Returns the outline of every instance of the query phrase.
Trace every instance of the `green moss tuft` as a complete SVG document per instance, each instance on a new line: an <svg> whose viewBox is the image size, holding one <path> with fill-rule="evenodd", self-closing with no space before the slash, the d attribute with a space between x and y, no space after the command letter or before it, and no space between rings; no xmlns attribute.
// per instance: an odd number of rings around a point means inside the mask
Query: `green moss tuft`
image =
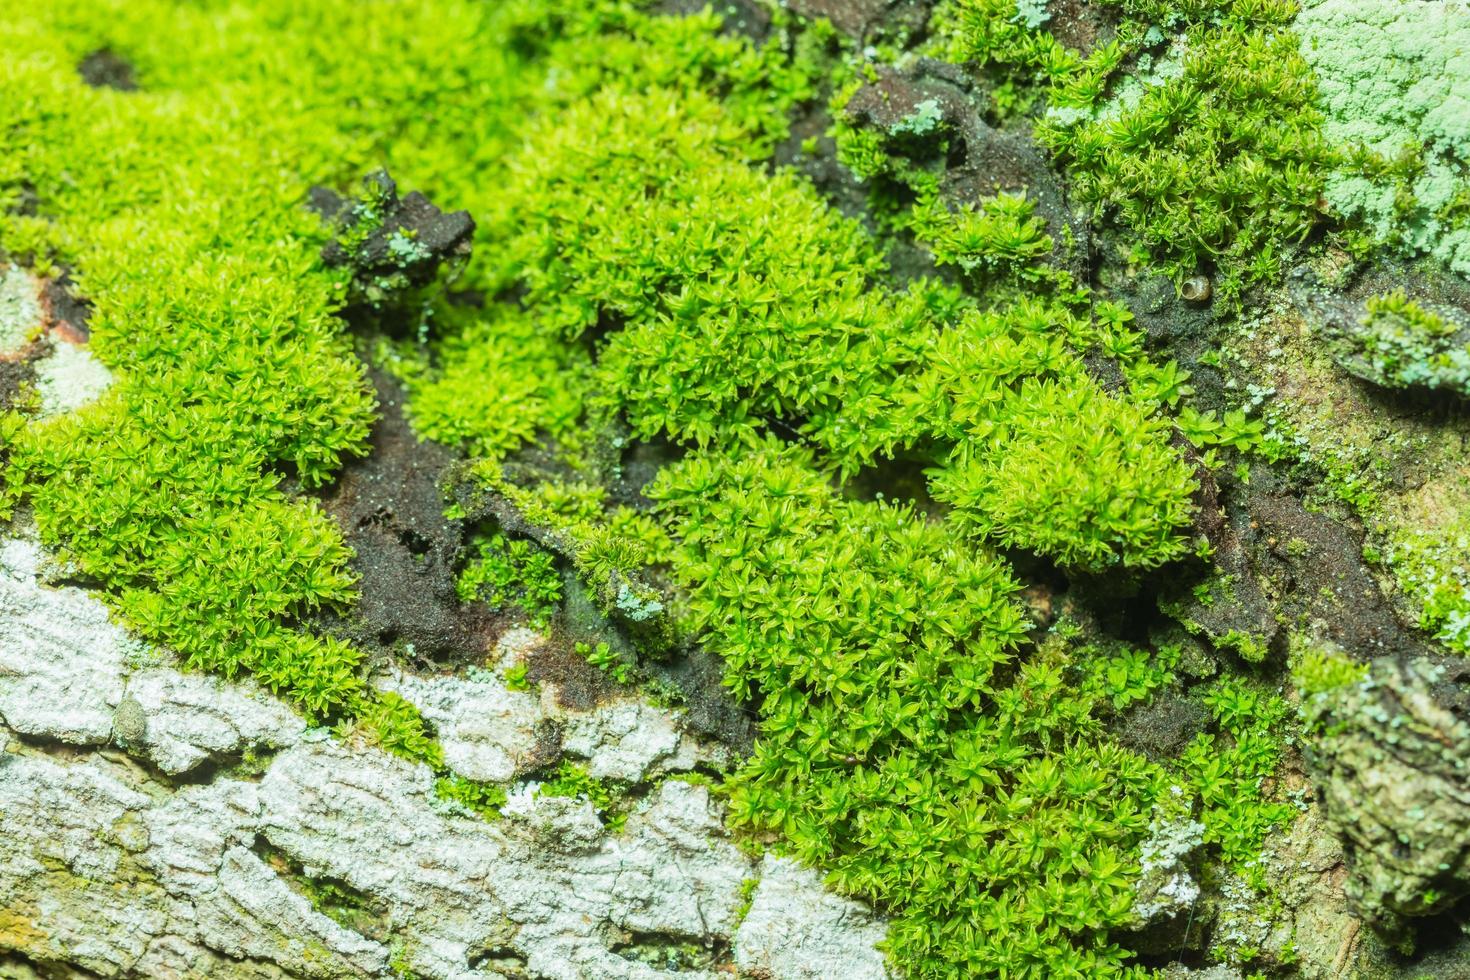
<svg viewBox="0 0 1470 980"><path fill-rule="evenodd" d="M1103 738L1091 714L1105 688L1081 695L1064 684L1061 648L1018 663L1014 649L1025 627L1007 567L986 551L956 547L949 528L928 522L904 505L853 501L834 493L807 453L768 444L737 457L700 454L663 473L652 493L674 517L681 544L674 569L690 590L694 617L727 663L728 681L740 696L764 698L757 753L734 778L731 805L737 824L783 834L800 856L830 869L837 886L894 909L890 948L912 977L1124 975L1124 952L1106 940L1106 930L1127 920L1135 867L1129 854L1145 830L1162 774Z"/></svg>
<svg viewBox="0 0 1470 980"><path fill-rule="evenodd" d="M474 556L460 573L456 584L461 602L483 601L496 610L511 605L519 606L530 618L532 624L544 629L562 597L562 582L552 554L523 539L507 538L504 534L496 533L478 540L472 549Z"/></svg>
<svg viewBox="0 0 1470 980"><path fill-rule="evenodd" d="M1166 445L1169 425L1127 402L1109 398L1084 378L1067 383L1028 380L1001 402L972 438L985 450L962 447L934 482L935 497L954 506L959 525L989 539L1055 557L1065 565L1096 572L1114 565L1138 568L1153 568L1186 554L1189 542L1175 532L1190 519L1195 481Z"/></svg>
<svg viewBox="0 0 1470 980"><path fill-rule="evenodd" d="M960 64L1043 87L1050 108L1035 126L1036 136L1070 175L1075 198L1132 233L1134 260L1158 263L1179 281L1200 271L1216 271L1218 296L1232 304L1246 287L1278 277L1288 251L1322 221L1319 199L1334 155L1323 137L1312 74L1292 35L1279 29L1296 11L1292 2L1221 2L1206 0L1184 4L1109 0L1127 14L1114 40L1083 58L1044 30L1018 23L1007 0L951 0L939 20L945 55ZM1167 56L1156 55L1166 37L1159 27L1183 32ZM1131 58L1137 71L1121 84L1119 71Z"/></svg>
<svg viewBox="0 0 1470 980"><path fill-rule="evenodd" d="M1353 373L1386 387L1445 390L1470 398L1470 348L1464 341L1470 330L1464 330L1409 300L1402 289L1370 298L1360 328L1345 338L1347 348L1342 357L1344 365Z"/></svg>
<svg viewBox="0 0 1470 980"><path fill-rule="evenodd" d="M363 698L356 706L357 719L350 725L344 725L340 733L346 735L358 734L368 742L415 762L421 762L436 770L442 770L445 766L442 748L430 733L417 707L394 692L383 691L370 698Z"/></svg>
<svg viewBox="0 0 1470 980"><path fill-rule="evenodd" d="M485 819L499 819L502 807L508 801L505 788L497 784L476 781L452 774L435 780L434 791L438 798L455 804Z"/></svg>
<svg viewBox="0 0 1470 980"><path fill-rule="evenodd" d="M1220 859L1243 876L1257 891L1266 892L1269 886L1258 858L1267 833L1296 817L1293 805L1269 799L1264 782L1275 774L1284 753L1288 708L1282 699L1244 678L1226 677L1212 684L1202 699L1214 718L1219 731L1202 733L1183 752L1178 763L1188 787L1200 802L1206 842L1218 845Z"/></svg>

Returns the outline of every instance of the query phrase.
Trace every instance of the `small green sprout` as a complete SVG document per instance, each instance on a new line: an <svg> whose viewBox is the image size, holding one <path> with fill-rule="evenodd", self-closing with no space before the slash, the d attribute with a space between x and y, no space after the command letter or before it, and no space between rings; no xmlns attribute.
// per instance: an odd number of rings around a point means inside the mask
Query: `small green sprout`
<svg viewBox="0 0 1470 980"><path fill-rule="evenodd" d="M621 655L612 650L608 642L599 642L594 646L585 642L576 642L575 652L586 659L590 664L607 674L618 684L629 684L633 678L633 668Z"/></svg>

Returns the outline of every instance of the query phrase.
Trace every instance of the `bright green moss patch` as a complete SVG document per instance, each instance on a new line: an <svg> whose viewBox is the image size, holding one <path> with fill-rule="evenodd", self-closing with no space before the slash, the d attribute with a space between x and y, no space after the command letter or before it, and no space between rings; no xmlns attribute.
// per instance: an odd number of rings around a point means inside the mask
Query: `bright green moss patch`
<svg viewBox="0 0 1470 980"><path fill-rule="evenodd" d="M341 728L342 734L358 734L368 742L413 761L421 762L437 770L445 768L442 748L426 729L426 724L417 707L394 692L384 690L371 699L364 698L356 707L357 716L354 722Z"/></svg>
<svg viewBox="0 0 1470 980"><path fill-rule="evenodd" d="M896 150L945 137L933 105L904 120L892 145L852 132L844 153L900 186L883 228L925 246L950 280L895 285L880 244L794 172L762 166L833 51L830 34L778 15L764 47L721 32L717 16L655 17L613 0L555 13L546 3L419 0L372 6L257 0L186 14L166 39L153 29L168 4L71 1L0 24L0 39L41 53L0 63L0 174L4 194L33 181L45 218L0 218L0 242L72 264L96 307L97 353L119 373L118 387L92 409L16 432L7 479L35 507L44 535L100 586L136 628L209 670L254 674L319 718L436 770L439 797L490 816L505 802L502 788L454 778L415 706L370 684L361 651L302 627L319 609L350 610L354 588L341 535L308 495L366 443L373 401L338 311L352 299L388 313L401 298L322 267L323 227L302 206L313 182L345 188L376 166L477 220L475 251L448 292L416 292L394 339L361 338L376 362L404 379L417 431L471 455L455 486L457 518L514 510L516 535L487 533L462 556L461 599L522 608L539 624L583 586L557 571L568 563L631 645L576 644L574 650L619 682L636 680L635 665L698 641L725 658L727 684L759 714L757 750L727 786L736 825L827 870L835 887L878 903L892 918L891 955L910 977L1140 977L1116 937L1131 926L1140 850L1169 770L1117 746L1102 726L1171 686L1177 651L1029 639L1015 572L998 547L1071 575L1154 570L1190 552L1195 481L1168 416L1189 392L1187 371L1148 359L1129 315L1048 262L1055 244L1025 198L1007 195L954 208L939 200L933 173ZM1258 206L1311 141L1282 147L1306 90L1274 37L1238 6L1189 14L1192 50L1177 73L1110 118L1102 105L1123 48L1076 59L1019 22L1006 42L1036 47L990 60L1052 77L1049 96L1085 113L1054 132L1101 208L1114 210L1176 271L1271 256L1310 225L1289 194L1278 210ZM1225 685L1210 696L1219 729L1183 763L1223 856L1240 862L1276 819L1259 786L1274 767L1275 708ZM141 92L87 90L71 73L77 57L105 44L136 59ZM616 825L623 792L564 764L540 792L585 798ZM1259 434L1242 419L1194 416L1197 438L1239 448ZM1169 161L1157 188L1123 162L1109 171L1110 144ZM1245 106L1244 129L1226 134L1222 117ZM1230 44L1251 56L1226 65Z"/></svg>
<svg viewBox="0 0 1470 980"><path fill-rule="evenodd" d="M846 500L834 493L807 454L768 445L737 460L704 454L665 472L654 494L675 517L682 545L675 562L700 626L724 656L737 693L765 697L757 754L734 779L732 805L736 823L783 833L801 856L828 868L843 889L892 906L896 917L889 942L898 961L915 977L1127 975L1123 951L1106 940L1106 930L1128 919L1133 848L1144 830L1160 774L1142 760L1109 744L1090 717L1097 694L1077 694L1062 681L1066 658L1060 648L1018 664L1014 650L1025 628L1008 569L985 551L955 548L952 533L903 505Z"/></svg>
<svg viewBox="0 0 1470 980"><path fill-rule="evenodd" d="M250 672L318 717L349 714L365 695L358 650L299 628L303 616L351 602L353 587L340 534L313 503L285 493L284 476L310 489L325 482L346 455L363 452L374 406L336 312L348 286L317 259L326 232L303 205L312 182L344 185L383 155L402 175L490 209L504 188L492 165L533 112L639 65L638 78L692 91L706 84L721 91L734 131L757 146L775 138L784 106L807 90L780 42L758 54L742 41L716 35L717 17L651 18L613 1L557 16L534 4L484 5L430 0L359 10L331 2L240 4L219 31L220 10L74 0L6 15L0 33L8 56L0 70L0 195L13 202L24 187L42 202L40 216L0 215L0 243L46 268L60 260L75 268L82 293L95 305L93 350L120 378L115 390L93 409L14 434L7 477L10 494L28 498L46 540L106 590L141 634L179 650L192 665L229 674ZM464 333L447 339L448 370L423 372L423 427L483 452L502 451L544 430L564 431L581 413L567 367L574 355L524 330L518 339L494 310L488 321L461 316ZM73 66L102 46L125 54L136 66L142 88L128 93L87 87ZM563 87L522 83L521 66L538 57L557 58ZM464 397L475 369L492 372L490 391ZM472 283L493 283L493 272L470 271ZM482 57L462 58L467 39Z"/></svg>
<svg viewBox="0 0 1470 980"><path fill-rule="evenodd" d="M1369 675L1368 665L1351 660L1341 650L1312 646L1301 650L1293 666L1292 673L1293 681L1304 698L1311 698L1347 686L1363 682Z"/></svg>
<svg viewBox="0 0 1470 980"><path fill-rule="evenodd" d="M935 483L935 497L954 505L961 524L992 540L1055 556L1063 565L1096 570L1118 563L1138 567L1156 567L1187 552L1187 541L1173 530L1186 523L1192 510L1190 495L1196 485L1166 444L1168 424L1125 402L1109 398L1086 379L1069 384L1027 380L987 423L985 451L961 451Z"/></svg>
<svg viewBox="0 0 1470 980"><path fill-rule="evenodd" d="M1048 117L1037 134L1074 176L1076 196L1137 234L1137 259L1152 259L1178 278L1209 268L1218 272L1218 292L1230 301L1247 285L1278 278L1288 247L1302 240L1322 216L1318 206L1328 151L1321 137L1310 72L1296 50L1294 37L1247 23L1189 30L1178 76L1148 88L1130 107L1068 125L1066 112Z"/></svg>
<svg viewBox="0 0 1470 980"><path fill-rule="evenodd" d="M530 618L532 623L544 627L562 597L562 583L552 554L523 539L515 539L496 533L479 540L469 561L456 581L461 601L484 601L493 608L500 609L512 604L522 609Z"/></svg>
<svg viewBox="0 0 1470 980"><path fill-rule="evenodd" d="M1097 347L1114 356L1137 357L1137 335L1126 329L1127 313L1102 302L1091 317L1072 312L1086 294L1040 307L998 292L1001 313L952 322L962 304L953 291L920 281L902 295L881 288L884 268L875 246L856 224L834 214L808 186L787 175L765 176L730 157L728 121L714 104L609 91L564 114L528 145L527 182L515 189L541 217L513 239L515 254L542 259L521 269L526 305L536 319L574 340L599 323L617 327L601 345L591 376L600 412L622 411L637 434L732 450L769 434L800 437L822 450L822 462L844 475L915 445L930 444L954 461L934 487L936 495L976 512L969 527L982 536L1047 554L1068 565L1151 567L1184 553L1192 485L1188 471L1167 446L1168 425L1093 386L1078 356ZM945 226L932 205L915 228L935 242L936 254L963 267L1008 268L1020 281L1067 281L1035 260L1048 246L1023 200L1002 198ZM1045 475L1052 490L1039 496L1027 481ZM595 173L599 197L578 191ZM1056 377L1053 385L1027 385L1044 374ZM616 229L604 220L607 212L622 216Z"/></svg>
<svg viewBox="0 0 1470 980"><path fill-rule="evenodd" d="M508 308L495 308L489 317L458 315L462 323L450 328L434 353L439 368L430 367L427 358L397 358L391 350L383 352L389 366L405 380L411 396L411 418L416 430L427 438L463 448L476 455L496 457L543 436L574 446L582 417L586 369L586 355Z"/></svg>
<svg viewBox="0 0 1470 980"><path fill-rule="evenodd" d="M497 784L475 781L453 774L437 779L433 785L437 798L450 802L486 819L499 819L501 808L508 801L505 788Z"/></svg>
<svg viewBox="0 0 1470 980"><path fill-rule="evenodd" d="M991 540L1052 556L1066 566L1095 571L1111 566L1153 567L1186 553L1189 540L1178 531L1190 520L1194 480L1168 446L1169 424L1139 404L1104 394L1091 379L1075 351L1100 348L1125 356L1136 356L1136 336L1126 328L1127 313L1099 302L1092 318L1072 314L1065 305L1027 300L993 313L969 313L940 337L920 389L931 429L955 448L930 482L935 497L954 506L958 525Z"/></svg>
<svg viewBox="0 0 1470 980"><path fill-rule="evenodd" d="M784 419L826 447L850 470L909 435L897 405L899 378L918 361L930 330L922 294L899 302L872 287L881 267L876 251L853 223L831 212L812 190L789 175L765 176L740 160L740 133L716 104L667 92L636 95L610 90L558 117L527 150L524 182L512 189L534 209L510 249L527 260L522 271L528 302L544 325L575 338L605 318L620 326L600 354L594 383L612 407L621 408L638 434L728 446L753 439L774 419ZM599 193L590 197L584 189L595 178Z"/></svg>
<svg viewBox="0 0 1470 980"><path fill-rule="evenodd" d="M1084 676L1081 690L1106 700L1114 711L1122 711L1134 704L1148 701L1156 692L1175 680L1174 670L1179 663L1181 652L1177 646L1165 646L1154 652L1124 647L1111 652L1104 648L1082 650L1078 665Z"/></svg>
<svg viewBox="0 0 1470 980"><path fill-rule="evenodd" d="M1288 708L1279 696L1261 691L1249 681L1231 676L1211 685L1203 699L1218 725L1218 732L1200 734L1184 751L1179 764L1189 787L1201 803L1206 842L1217 844L1224 863L1242 872L1259 891L1267 887L1263 872L1255 863L1267 833L1293 818L1296 811L1290 804L1270 801L1264 791L1264 781L1275 773L1282 759Z"/></svg>
<svg viewBox="0 0 1470 980"><path fill-rule="evenodd" d="M939 201L937 192L924 187L912 211L903 222L931 251L938 266L956 266L969 276L982 282L992 277L1005 276L1033 281L1055 277L1057 273L1043 263L1052 249L1053 241L1045 232L1045 222L1034 216L1032 203L1022 195L1002 194L962 211L952 212Z"/></svg>
<svg viewBox="0 0 1470 980"><path fill-rule="evenodd" d="M314 504L288 498L279 487L283 470L310 487L322 483L345 454L362 451L374 405L332 311L338 291L327 272L314 267L319 238L314 219L299 207L304 185L280 177L313 165L322 145L292 130L302 122L268 115L249 133L201 80L192 92L120 93L88 89L71 67L92 36L48 29L41 22L66 21L71 4L0 22L8 55L1 70L0 149L44 203L44 218L0 217L0 242L20 241L77 267L81 287L94 304L92 348L121 378L96 407L21 432L11 452L8 481L29 498L44 539L112 594L123 615L143 636L176 648L190 664L231 674L249 671L317 716L339 712L361 694L357 652L332 639L303 633L292 624L304 613L349 601L354 593L339 533ZM125 18L112 27L121 33L142 26Z"/></svg>

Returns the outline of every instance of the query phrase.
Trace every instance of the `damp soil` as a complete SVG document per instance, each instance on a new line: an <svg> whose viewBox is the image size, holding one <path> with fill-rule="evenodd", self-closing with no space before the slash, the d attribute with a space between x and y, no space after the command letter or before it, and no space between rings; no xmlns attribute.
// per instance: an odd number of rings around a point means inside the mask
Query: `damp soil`
<svg viewBox="0 0 1470 980"><path fill-rule="evenodd" d="M367 373L379 400L379 417L372 431L368 456L350 462L322 498L323 508L336 519L355 555L350 566L359 577L360 596L349 617L323 624L337 634L377 654L421 665L481 662L511 621L482 603L460 603L455 586L458 564L469 530L464 521L447 518L439 480L457 456L446 447L418 439L404 413L406 395L401 385L385 373L371 368Z"/></svg>
<svg viewBox="0 0 1470 980"><path fill-rule="evenodd" d="M41 299L48 330L67 342L74 344L84 344L89 342L91 334L90 321L92 310L90 303L78 295L73 278L68 270L63 269L58 275L45 281L42 286Z"/></svg>
<svg viewBox="0 0 1470 980"><path fill-rule="evenodd" d="M27 392L33 389L36 377L35 363L45 351L45 341L32 342L14 354L7 357L0 357L0 412L20 409L24 406Z"/></svg>
<svg viewBox="0 0 1470 980"><path fill-rule="evenodd" d="M89 54L78 64L78 72L86 83L95 88L106 88L126 92L135 91L138 87L133 66L130 61L110 49L102 48Z"/></svg>

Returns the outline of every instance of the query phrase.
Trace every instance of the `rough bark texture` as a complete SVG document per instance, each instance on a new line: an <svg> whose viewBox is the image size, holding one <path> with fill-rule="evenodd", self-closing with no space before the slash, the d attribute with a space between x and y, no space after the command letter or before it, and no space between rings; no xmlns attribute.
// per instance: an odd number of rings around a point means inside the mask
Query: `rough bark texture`
<svg viewBox="0 0 1470 980"><path fill-rule="evenodd" d="M104 605L78 588L42 585L49 566L38 544L22 537L0 544L0 948L0 976L211 977L712 977L733 959L773 978L827 978L834 962L851 978L887 977L878 943L885 927L860 905L826 894L818 876L772 858L758 863L726 839L720 807L701 784L653 777L707 762L707 748L682 731L679 715L626 699L579 713L563 713L550 689L541 697L509 690L489 672L466 678L390 674L382 684L412 696L438 728L451 768L466 776L507 779L568 754L597 776L624 780L643 792L620 831L610 831L587 800L535 795L533 784L520 783L502 821L487 822L437 798L430 769L306 725L285 706L257 689L185 672L111 622ZM744 929L738 918L748 880L760 880ZM548 726L563 733L561 746L537 747Z"/></svg>
<svg viewBox="0 0 1470 980"><path fill-rule="evenodd" d="M1319 711L1323 734L1310 751L1327 814L1344 843L1349 869L1347 893L1356 908L1372 923L1391 929L1405 916L1427 915L1470 893L1470 824L1470 728L1434 699L1431 689L1442 671L1424 662L1377 661L1369 681L1337 691Z"/></svg>

